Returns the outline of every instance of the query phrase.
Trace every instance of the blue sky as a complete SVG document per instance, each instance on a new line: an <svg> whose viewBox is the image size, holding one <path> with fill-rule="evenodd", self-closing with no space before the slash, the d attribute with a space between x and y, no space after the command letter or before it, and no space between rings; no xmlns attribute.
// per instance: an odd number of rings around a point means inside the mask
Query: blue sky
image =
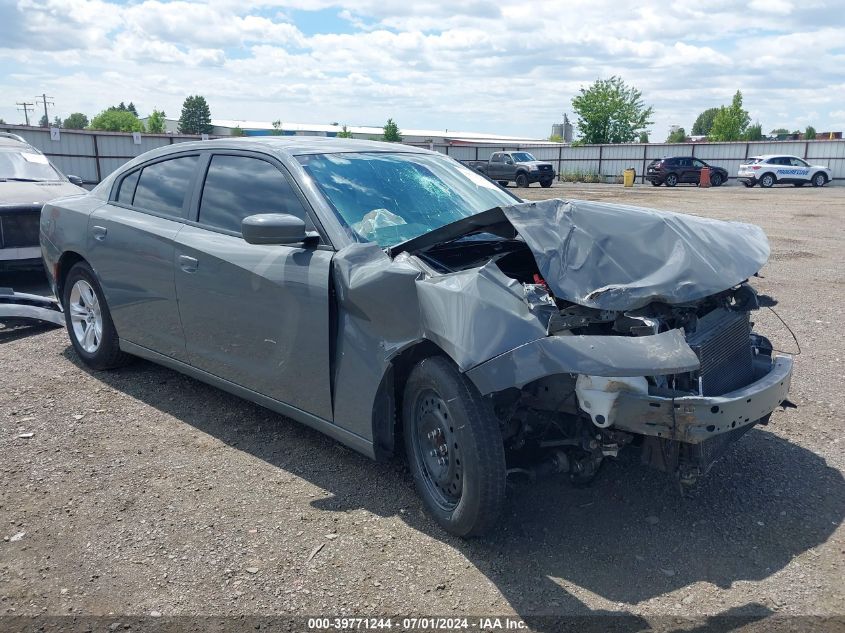
<svg viewBox="0 0 845 633"><path fill-rule="evenodd" d="M176 117L187 94L206 95L214 118L296 122L380 125L390 116L403 127L479 131L544 138L565 111L571 115L571 97L597 78L619 75L642 91L644 100L655 108L650 138L662 141L673 123L689 128L700 110L728 103L737 88L743 91L746 107L766 131L779 127L802 129L811 123L819 130L845 130L845 12L837 0L710 0L706 3L670 3L645 0L579 0L526 3L520 0L438 2L433 0L176 0L0 0L0 117L9 123L23 120L14 103L46 91L57 102L50 116L82 111L90 117L113 103L134 101L142 115L157 107Z"/></svg>

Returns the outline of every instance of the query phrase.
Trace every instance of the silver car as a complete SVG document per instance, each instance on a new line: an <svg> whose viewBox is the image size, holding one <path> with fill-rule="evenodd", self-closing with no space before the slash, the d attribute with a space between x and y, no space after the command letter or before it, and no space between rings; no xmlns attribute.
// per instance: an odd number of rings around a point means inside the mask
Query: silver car
<svg viewBox="0 0 845 633"><path fill-rule="evenodd" d="M765 302L747 281L766 263L770 246L759 227L610 204L557 200L526 204L482 175L440 154L400 145L342 139L269 137L179 144L151 151L122 166L87 195L46 204L40 221L43 258L64 309L71 343L84 362L95 370L118 367L131 356L143 357L227 390L308 425L373 458L388 459L402 444L425 507L446 530L464 537L479 534L495 525L504 503L507 473L564 474L577 482L589 482L604 461L629 446L639 447L646 462L670 473L686 486L695 483L731 443L786 404L793 362L752 329L749 313Z"/></svg>

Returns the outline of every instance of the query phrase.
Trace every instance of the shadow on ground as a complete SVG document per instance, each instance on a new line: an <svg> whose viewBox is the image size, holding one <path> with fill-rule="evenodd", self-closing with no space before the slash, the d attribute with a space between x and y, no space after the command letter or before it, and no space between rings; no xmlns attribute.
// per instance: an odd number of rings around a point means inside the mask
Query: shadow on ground
<svg viewBox="0 0 845 633"><path fill-rule="evenodd" d="M326 513L361 508L380 516L398 516L410 526L453 546L494 584L520 616L536 630L558 630L550 616L625 616L625 603L636 604L703 581L728 589L734 582L765 579L786 566L792 558L826 541L845 516L845 486L842 475L817 455L764 429L752 430L729 451L688 498L682 498L668 476L640 465L636 449L607 464L592 486L579 490L558 479L539 483L515 482L509 491L509 507L498 529L487 538L464 542L445 533L423 513L410 476L399 461L380 465L343 448L315 431L170 370L140 360L116 372L91 372L98 380L274 466L302 478L327 491L331 496L312 503ZM731 630L736 618L751 622L774 613L767 605L751 603L706 621L702 630ZM610 603L607 611L591 610L575 594L584 590ZM73 363L80 364L70 346L64 353ZM605 618L590 618L601 627L611 624ZM680 610L695 611L698 604Z"/></svg>

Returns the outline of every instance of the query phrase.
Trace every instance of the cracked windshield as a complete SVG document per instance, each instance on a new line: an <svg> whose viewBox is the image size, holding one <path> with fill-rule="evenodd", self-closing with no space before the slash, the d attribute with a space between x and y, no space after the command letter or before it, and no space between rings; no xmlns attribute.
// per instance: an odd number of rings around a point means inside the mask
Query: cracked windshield
<svg viewBox="0 0 845 633"><path fill-rule="evenodd" d="M301 156L299 160L343 222L359 241L376 242L383 247L393 246L453 222L497 206L515 204L514 198L481 175L445 157L425 154L397 153L339 153Z"/></svg>

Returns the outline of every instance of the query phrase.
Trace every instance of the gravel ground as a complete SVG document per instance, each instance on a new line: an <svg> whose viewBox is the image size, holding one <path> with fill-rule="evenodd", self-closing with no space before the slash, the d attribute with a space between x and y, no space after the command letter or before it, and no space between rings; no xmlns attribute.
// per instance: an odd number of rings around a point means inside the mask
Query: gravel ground
<svg viewBox="0 0 845 633"><path fill-rule="evenodd" d="M558 478L538 483L512 482L502 527L486 539L466 542L447 535L425 515L403 463L377 464L298 424L164 368L142 361L115 372L91 372L80 365L63 330L34 327L0 330L0 475L0 615L70 614L269 615L499 614L520 616L538 630L553 630L540 615L633 614L651 623L663 616L747 615L752 619L790 615L845 615L845 489L843 367L845 188L715 189L558 185L518 192L532 199L554 196L615 201L758 223L768 232L774 253L755 286L780 300L777 310L801 341L791 397L800 408L775 412L770 425L747 433L687 498L682 498L667 477L638 464L636 450L607 464L592 486L576 489ZM790 335L766 310L754 318L781 350L795 349Z"/></svg>

